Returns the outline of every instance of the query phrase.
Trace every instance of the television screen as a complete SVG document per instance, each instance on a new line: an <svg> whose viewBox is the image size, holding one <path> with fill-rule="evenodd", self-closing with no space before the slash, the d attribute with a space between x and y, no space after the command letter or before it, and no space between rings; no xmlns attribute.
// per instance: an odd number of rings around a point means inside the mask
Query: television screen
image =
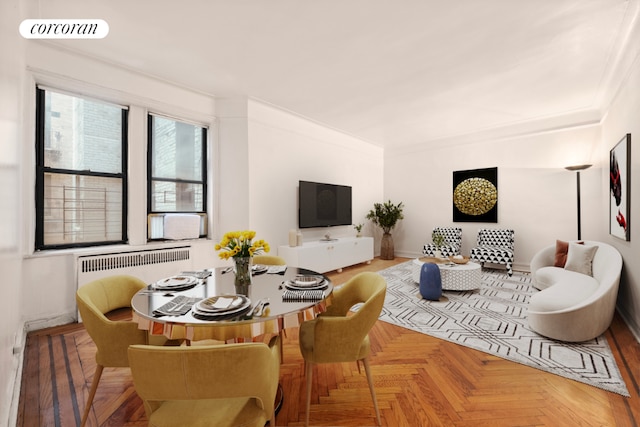
<svg viewBox="0 0 640 427"><path fill-rule="evenodd" d="M299 228L325 227L329 226L348 225L352 225L352 188L347 186L319 183L304 181L299 181Z"/></svg>

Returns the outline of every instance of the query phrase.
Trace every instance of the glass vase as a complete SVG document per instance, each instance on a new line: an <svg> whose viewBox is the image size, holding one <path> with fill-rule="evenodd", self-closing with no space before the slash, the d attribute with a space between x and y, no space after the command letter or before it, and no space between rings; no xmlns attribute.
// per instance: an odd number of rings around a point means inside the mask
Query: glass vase
<svg viewBox="0 0 640 427"><path fill-rule="evenodd" d="M252 262L252 257L233 257L234 264L235 280L235 285L236 293L247 296L249 295L249 291L252 280L251 272Z"/></svg>

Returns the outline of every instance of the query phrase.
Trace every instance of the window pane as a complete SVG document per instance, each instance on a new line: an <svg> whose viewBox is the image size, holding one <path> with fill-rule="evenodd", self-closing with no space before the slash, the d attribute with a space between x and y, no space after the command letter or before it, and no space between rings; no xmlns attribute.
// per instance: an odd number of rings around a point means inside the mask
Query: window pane
<svg viewBox="0 0 640 427"><path fill-rule="evenodd" d="M88 176L46 173L44 187L44 245L52 245L93 242L116 241L122 240L122 179Z"/></svg>
<svg viewBox="0 0 640 427"><path fill-rule="evenodd" d="M152 212L204 212L203 201L203 185L199 184L174 182L152 181Z"/></svg>
<svg viewBox="0 0 640 427"><path fill-rule="evenodd" d="M163 178L196 181L202 181L202 155L203 149L202 127L167 119L162 117L153 116L152 173L153 178Z"/></svg>
<svg viewBox="0 0 640 427"><path fill-rule="evenodd" d="M54 92L46 91L45 100L45 114L44 135L45 155L44 162L46 167L74 170L89 170L93 172L122 173L122 108L115 106L101 103Z"/></svg>

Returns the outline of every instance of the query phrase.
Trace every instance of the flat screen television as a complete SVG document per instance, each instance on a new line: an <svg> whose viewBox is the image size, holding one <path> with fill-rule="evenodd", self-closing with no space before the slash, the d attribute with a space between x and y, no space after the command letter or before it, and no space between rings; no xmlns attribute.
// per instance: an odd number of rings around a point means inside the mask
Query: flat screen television
<svg viewBox="0 0 640 427"><path fill-rule="evenodd" d="M352 188L349 186L329 184L304 181L299 181L299 228L309 228L348 225L352 225Z"/></svg>

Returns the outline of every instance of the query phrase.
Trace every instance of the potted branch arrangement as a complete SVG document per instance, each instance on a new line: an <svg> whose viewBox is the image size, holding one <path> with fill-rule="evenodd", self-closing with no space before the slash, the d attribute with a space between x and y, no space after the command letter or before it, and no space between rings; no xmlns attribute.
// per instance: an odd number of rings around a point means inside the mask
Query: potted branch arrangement
<svg viewBox="0 0 640 427"><path fill-rule="evenodd" d="M374 208L368 213L366 217L383 230L383 234L381 242L380 258L384 260L390 260L395 259L393 239L390 231L396 226L397 222L403 219L403 203L401 202L396 205L390 201L383 203L374 203Z"/></svg>
<svg viewBox="0 0 640 427"><path fill-rule="evenodd" d="M437 258L441 258L442 256L441 247L443 246L445 242L445 238L443 234L438 231L434 231L433 233L432 231L432 241L436 248L435 253L435 257Z"/></svg>

